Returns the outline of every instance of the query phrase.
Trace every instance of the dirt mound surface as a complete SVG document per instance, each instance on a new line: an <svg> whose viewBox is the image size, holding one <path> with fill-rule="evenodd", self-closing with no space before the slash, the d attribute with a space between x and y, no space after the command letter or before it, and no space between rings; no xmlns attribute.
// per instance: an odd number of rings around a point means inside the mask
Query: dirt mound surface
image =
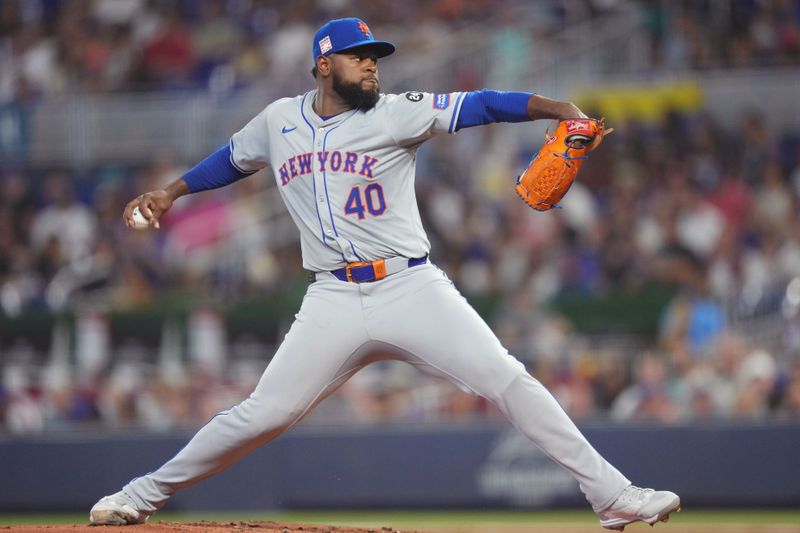
<svg viewBox="0 0 800 533"><path fill-rule="evenodd" d="M285 523L253 521L223 522L204 521L194 522L179 522L158 521L141 525L129 526L56 525L22 526L0 526L0 533L76 533L220 533L224 532L283 533L425 533L420 531L404 530L389 527L375 528L355 528L336 526L291 524Z"/></svg>

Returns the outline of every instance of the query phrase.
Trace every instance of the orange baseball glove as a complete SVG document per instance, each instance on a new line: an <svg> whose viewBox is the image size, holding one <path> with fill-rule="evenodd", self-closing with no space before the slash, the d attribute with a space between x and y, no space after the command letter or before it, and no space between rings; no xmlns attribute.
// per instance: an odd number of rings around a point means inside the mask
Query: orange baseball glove
<svg viewBox="0 0 800 533"><path fill-rule="evenodd" d="M547 132L544 145L517 180L516 191L523 200L536 211L547 211L556 206L572 185L584 160L588 158L587 154L598 146L606 135L612 132L613 128L605 129L604 119L566 119L560 121L552 135Z"/></svg>

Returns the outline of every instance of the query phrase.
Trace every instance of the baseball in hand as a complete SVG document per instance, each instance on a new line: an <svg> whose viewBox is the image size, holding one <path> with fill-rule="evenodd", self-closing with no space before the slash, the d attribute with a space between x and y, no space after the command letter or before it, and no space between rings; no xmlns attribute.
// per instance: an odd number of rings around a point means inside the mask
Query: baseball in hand
<svg viewBox="0 0 800 533"><path fill-rule="evenodd" d="M150 227L149 221L143 215L138 207L135 207L132 212L133 227L136 229L145 229Z"/></svg>

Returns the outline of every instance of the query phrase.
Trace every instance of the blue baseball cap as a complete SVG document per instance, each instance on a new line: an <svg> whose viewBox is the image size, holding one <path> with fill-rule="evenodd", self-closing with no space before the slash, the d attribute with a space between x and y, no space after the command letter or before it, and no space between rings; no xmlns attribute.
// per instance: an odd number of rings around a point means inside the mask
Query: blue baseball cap
<svg viewBox="0 0 800 533"><path fill-rule="evenodd" d="M361 20L357 18L344 18L331 20L320 28L314 36L312 50L314 63L319 55L325 56L358 47L368 45L375 50L377 57L385 57L395 52L395 46L388 42L375 40L369 27Z"/></svg>

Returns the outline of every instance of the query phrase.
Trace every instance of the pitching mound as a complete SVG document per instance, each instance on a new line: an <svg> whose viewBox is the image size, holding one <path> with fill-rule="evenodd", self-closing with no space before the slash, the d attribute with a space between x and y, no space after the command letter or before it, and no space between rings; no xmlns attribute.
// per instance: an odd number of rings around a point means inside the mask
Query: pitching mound
<svg viewBox="0 0 800 533"><path fill-rule="evenodd" d="M143 525L125 526L59 525L23 526L0 526L0 532L20 533L166 533L186 532L191 533L238 532L250 531L254 533L293 533L297 532L306 533L425 533L419 531L403 530L387 527L375 529L353 528L334 526L312 525L305 525L271 522L255 522L251 521L225 522L202 521L196 522L178 522L157 521Z"/></svg>

